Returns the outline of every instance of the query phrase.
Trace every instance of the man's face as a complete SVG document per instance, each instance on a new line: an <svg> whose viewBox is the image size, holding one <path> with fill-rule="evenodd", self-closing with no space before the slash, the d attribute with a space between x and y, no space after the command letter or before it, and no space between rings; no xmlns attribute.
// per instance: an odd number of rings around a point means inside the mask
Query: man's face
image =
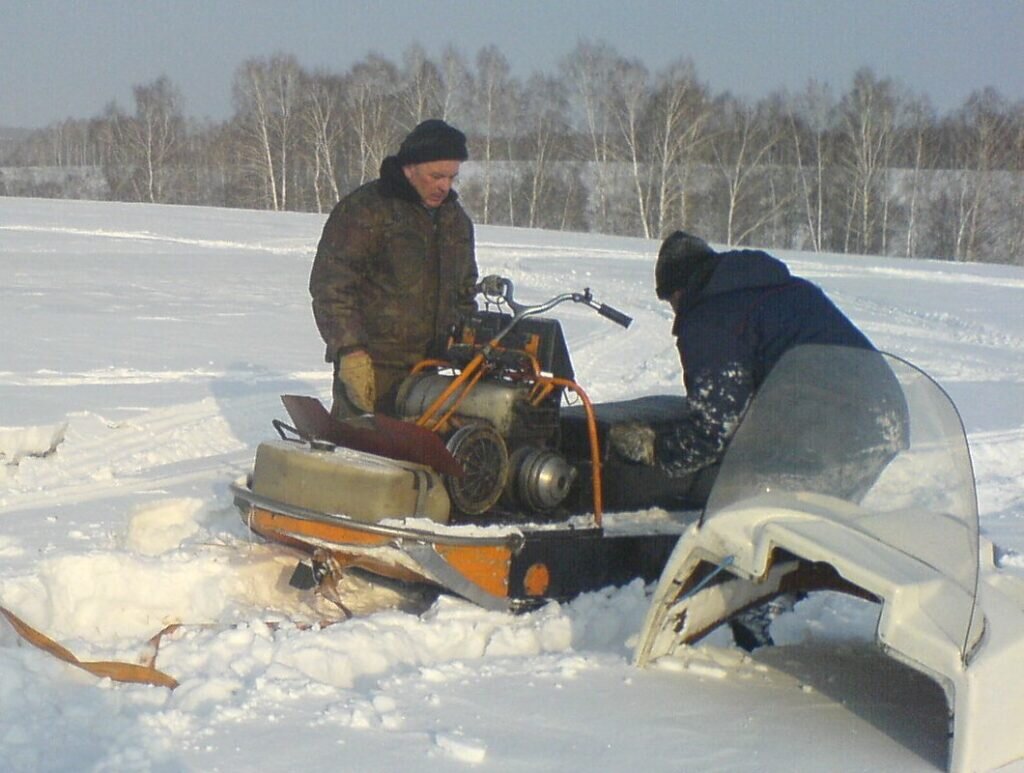
<svg viewBox="0 0 1024 773"><path fill-rule="evenodd" d="M440 160L403 166L403 171L407 179L419 195L424 206L432 209L440 206L447 196L458 173L461 161L453 160Z"/></svg>

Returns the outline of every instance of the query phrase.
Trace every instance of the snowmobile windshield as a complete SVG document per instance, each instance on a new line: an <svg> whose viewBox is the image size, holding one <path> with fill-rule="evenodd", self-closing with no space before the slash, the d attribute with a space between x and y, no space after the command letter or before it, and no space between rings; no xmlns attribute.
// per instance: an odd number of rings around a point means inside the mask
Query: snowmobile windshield
<svg viewBox="0 0 1024 773"><path fill-rule="evenodd" d="M936 600L934 615L965 657L980 635L981 622L975 619L979 543L976 491L971 461L962 421L950 398L931 378L910 363L890 355L849 347L806 345L791 350L777 363L752 401L726 453L700 522L753 497L772 498L795 494L815 503L814 513L856 529L936 569L953 581L964 593Z"/></svg>

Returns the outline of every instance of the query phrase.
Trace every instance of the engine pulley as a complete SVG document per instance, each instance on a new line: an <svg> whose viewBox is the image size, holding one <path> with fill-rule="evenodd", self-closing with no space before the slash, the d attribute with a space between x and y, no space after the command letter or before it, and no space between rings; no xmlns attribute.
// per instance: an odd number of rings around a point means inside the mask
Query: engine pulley
<svg viewBox="0 0 1024 773"><path fill-rule="evenodd" d="M565 500L573 483L577 476L577 470L555 451L525 446L516 450L510 459L511 475L509 483L509 492L517 503L530 510L540 512L547 512L557 507Z"/></svg>

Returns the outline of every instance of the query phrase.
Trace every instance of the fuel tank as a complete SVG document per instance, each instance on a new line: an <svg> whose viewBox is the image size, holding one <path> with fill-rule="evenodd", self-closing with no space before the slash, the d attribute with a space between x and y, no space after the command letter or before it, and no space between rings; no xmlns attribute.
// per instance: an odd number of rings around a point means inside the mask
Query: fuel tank
<svg viewBox="0 0 1024 773"><path fill-rule="evenodd" d="M349 448L329 446L323 448L286 441L265 441L258 446L252 476L252 493L284 504L328 514L341 514L365 522L376 522L388 518L422 517L441 523L449 521L450 500L439 473L424 465L387 458Z"/></svg>

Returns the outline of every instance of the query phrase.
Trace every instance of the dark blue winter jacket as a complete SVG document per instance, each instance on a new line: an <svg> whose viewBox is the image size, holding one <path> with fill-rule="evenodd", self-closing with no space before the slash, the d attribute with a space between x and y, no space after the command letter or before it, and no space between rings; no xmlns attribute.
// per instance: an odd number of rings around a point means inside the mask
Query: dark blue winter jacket
<svg viewBox="0 0 1024 773"><path fill-rule="evenodd" d="M745 250L722 253L705 286L692 298L682 298L673 327L684 375L684 380L691 411L685 420L658 434L655 457L671 476L682 476L718 461L750 401L774 365L787 350L802 344L833 344L874 350L872 344L815 285L791 274L784 264L762 251Z"/></svg>

